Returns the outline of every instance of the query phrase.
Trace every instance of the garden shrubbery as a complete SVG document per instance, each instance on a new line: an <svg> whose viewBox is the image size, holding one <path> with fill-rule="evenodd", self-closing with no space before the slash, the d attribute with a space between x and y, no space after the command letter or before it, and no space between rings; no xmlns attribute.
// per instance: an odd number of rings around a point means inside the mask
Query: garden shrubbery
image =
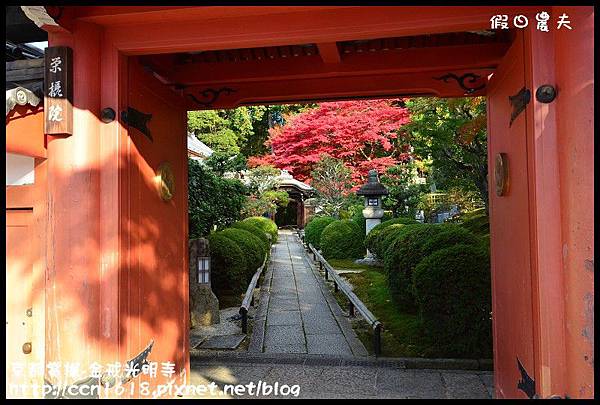
<svg viewBox="0 0 600 405"><path fill-rule="evenodd" d="M414 303L413 289L411 283L412 273L417 264L424 258L425 254L423 247L428 242L429 238L441 232L450 227L455 227L458 225L415 224L410 225L405 225L396 238L388 242L388 246L384 254L384 267L388 280L389 287L393 297L400 306L406 308L411 308Z"/></svg>
<svg viewBox="0 0 600 405"><path fill-rule="evenodd" d="M460 227L452 227L430 237L423 245L423 251L424 255L428 255L437 251L454 245L461 244L475 245L481 243L481 239L467 229Z"/></svg>
<svg viewBox="0 0 600 405"><path fill-rule="evenodd" d="M490 356L492 344L491 327L491 287L489 254L484 245L458 244L437 251L426 257L417 265L412 276L417 306L423 323L425 333L432 341L435 348L449 356L469 357L473 358Z"/></svg>
<svg viewBox="0 0 600 405"><path fill-rule="evenodd" d="M387 228L393 225L400 224L414 224L418 222L412 219L400 217L384 221L372 228L365 240L365 246L370 252L374 253L377 258L383 259L384 249L379 249L379 247L388 233L383 233Z"/></svg>
<svg viewBox="0 0 600 405"><path fill-rule="evenodd" d="M246 230L235 228L227 228L219 233L235 242L242 251L245 257L246 261L245 284L249 283L257 269L262 265L267 249L265 249L262 241L256 236Z"/></svg>
<svg viewBox="0 0 600 405"><path fill-rule="evenodd" d="M219 299L232 296L238 296L244 292L257 269L262 265L266 254L270 253L270 240L272 233L266 233L276 226L274 222L266 218L250 218L237 222L230 227L220 231L211 233L208 237L212 264L211 281L212 288Z"/></svg>
<svg viewBox="0 0 600 405"><path fill-rule="evenodd" d="M470 211L458 214L447 220L449 222L460 224L461 226L479 236L483 236L489 233L489 218L484 208L481 208Z"/></svg>
<svg viewBox="0 0 600 405"><path fill-rule="evenodd" d="M277 231L278 233L277 225L271 220L267 218L263 217L250 217L243 220L242 222L251 224L261 229L268 234L271 235L271 243L276 243L277 239Z"/></svg>
<svg viewBox="0 0 600 405"><path fill-rule="evenodd" d="M214 232L208 236L211 258L211 287L219 299L228 294L241 294L246 288L245 277L247 266L246 256L240 247L232 240L228 238L220 232Z"/></svg>
<svg viewBox="0 0 600 405"><path fill-rule="evenodd" d="M383 258L388 287L394 301L400 309L418 314L423 330L430 345L432 355L442 354L460 357L486 357L490 355L491 345L490 301L491 293L489 254L489 236L480 236L460 224L405 224L401 222L374 228L375 235L368 237L368 245L373 252Z"/></svg>
<svg viewBox="0 0 600 405"><path fill-rule="evenodd" d="M323 255L326 259L344 259L349 258L354 259L363 257L365 253L364 242L364 235L357 224L350 220L338 220L327 225L321 234L320 244Z"/></svg>
<svg viewBox="0 0 600 405"><path fill-rule="evenodd" d="M189 232L190 238L206 237L214 227L225 227L240 219L242 209L247 199L246 195L247 189L239 180L222 178L195 160L189 159L188 174L188 210Z"/></svg>
<svg viewBox="0 0 600 405"><path fill-rule="evenodd" d="M325 217L315 217L305 226L304 231L305 238L306 242L312 244L316 249L320 249L320 243L321 235L323 231L328 225L337 220L332 217L323 216Z"/></svg>
<svg viewBox="0 0 600 405"><path fill-rule="evenodd" d="M241 229L245 230L251 233L260 239L265 249L268 250L270 246L270 235L265 232L257 226L247 222L241 221L232 224L231 228Z"/></svg>

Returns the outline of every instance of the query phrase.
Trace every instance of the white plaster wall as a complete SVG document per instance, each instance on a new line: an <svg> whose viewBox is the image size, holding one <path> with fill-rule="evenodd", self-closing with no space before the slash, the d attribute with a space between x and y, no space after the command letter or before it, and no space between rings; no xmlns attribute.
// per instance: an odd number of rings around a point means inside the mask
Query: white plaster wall
<svg viewBox="0 0 600 405"><path fill-rule="evenodd" d="M6 185L20 185L33 184L35 180L34 173L34 158L32 157L16 154L6 153Z"/></svg>

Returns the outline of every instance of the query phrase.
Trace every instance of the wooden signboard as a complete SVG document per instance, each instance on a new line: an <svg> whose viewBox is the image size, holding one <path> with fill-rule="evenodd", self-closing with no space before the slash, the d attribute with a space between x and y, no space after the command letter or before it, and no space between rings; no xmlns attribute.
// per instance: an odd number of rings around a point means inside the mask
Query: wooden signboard
<svg viewBox="0 0 600 405"><path fill-rule="evenodd" d="M73 73L72 66L73 64L72 49L68 47L59 46L45 48L45 73L44 77L45 95L44 99L45 133L53 135L72 135L73 131Z"/></svg>

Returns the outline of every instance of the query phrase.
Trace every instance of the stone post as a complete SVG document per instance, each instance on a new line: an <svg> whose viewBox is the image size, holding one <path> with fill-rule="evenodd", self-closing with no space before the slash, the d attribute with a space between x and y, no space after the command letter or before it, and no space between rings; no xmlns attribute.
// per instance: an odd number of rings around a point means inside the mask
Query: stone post
<svg viewBox="0 0 600 405"><path fill-rule="evenodd" d="M198 326L205 326L213 324L220 323L219 308L218 299L212 291L209 284L200 284L198 277L199 258L210 256L208 239L202 239L189 240L189 278L190 326L192 329Z"/></svg>

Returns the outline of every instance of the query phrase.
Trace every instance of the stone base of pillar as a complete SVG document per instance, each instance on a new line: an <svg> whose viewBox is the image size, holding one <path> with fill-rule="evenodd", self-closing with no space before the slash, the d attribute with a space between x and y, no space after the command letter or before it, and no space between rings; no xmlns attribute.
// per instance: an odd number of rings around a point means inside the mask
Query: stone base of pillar
<svg viewBox="0 0 600 405"><path fill-rule="evenodd" d="M208 285L190 285L190 326L192 329L200 326L207 326L220 323L220 316L218 299Z"/></svg>

